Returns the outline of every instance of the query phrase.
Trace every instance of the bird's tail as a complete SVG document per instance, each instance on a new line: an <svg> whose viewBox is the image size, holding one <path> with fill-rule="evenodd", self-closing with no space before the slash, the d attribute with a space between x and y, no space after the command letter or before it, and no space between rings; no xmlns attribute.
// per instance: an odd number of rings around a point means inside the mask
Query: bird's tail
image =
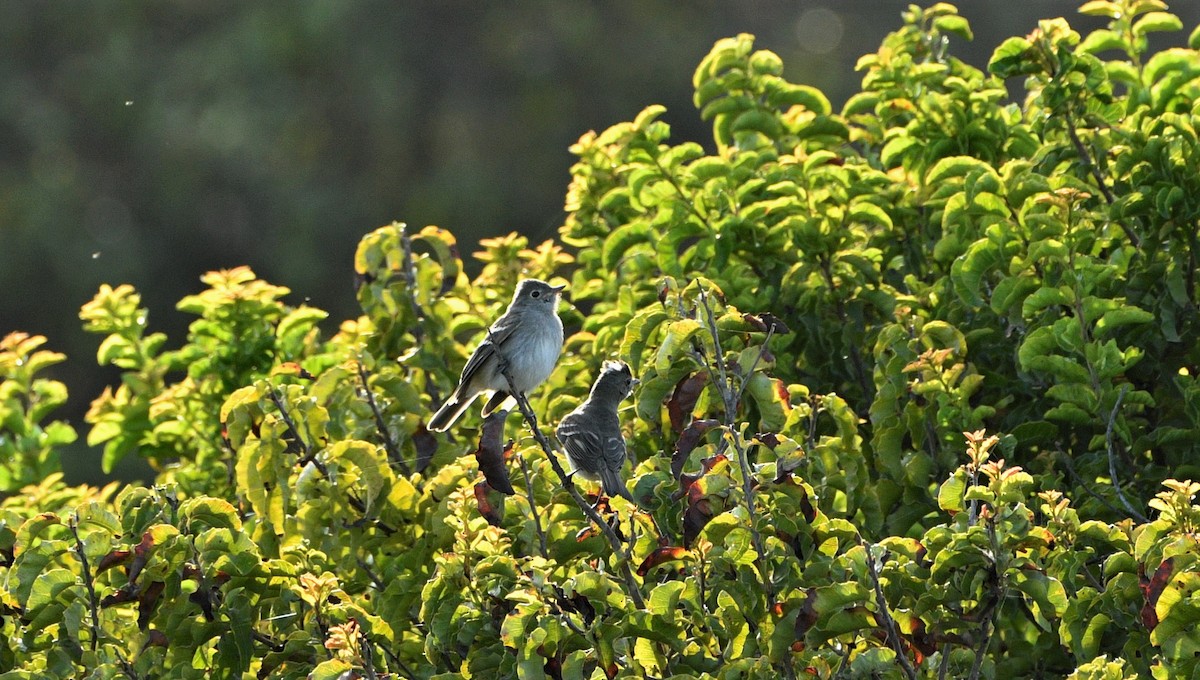
<svg viewBox="0 0 1200 680"><path fill-rule="evenodd" d="M460 394L460 390L456 390L431 418L427 426L428 430L436 432L444 431L454 424L473 401L477 393L467 396Z"/></svg>
<svg viewBox="0 0 1200 680"><path fill-rule="evenodd" d="M600 476L604 492L608 497L619 495L640 508L640 505L629 491L620 475L620 472L601 465Z"/></svg>

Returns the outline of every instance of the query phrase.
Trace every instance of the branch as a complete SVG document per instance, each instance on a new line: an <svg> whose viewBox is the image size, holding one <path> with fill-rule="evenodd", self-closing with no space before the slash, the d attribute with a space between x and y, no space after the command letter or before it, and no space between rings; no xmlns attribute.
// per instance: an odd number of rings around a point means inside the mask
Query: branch
<svg viewBox="0 0 1200 680"><path fill-rule="evenodd" d="M311 447L303 440L295 423L292 419L287 409L273 386L268 386L268 393L288 431L288 435L295 441L300 450L300 456L298 462L302 467L311 461L323 475L328 478L328 469L323 463L316 459Z"/></svg>
<svg viewBox="0 0 1200 680"><path fill-rule="evenodd" d="M1111 191L1106 184L1104 178L1099 169L1078 135L1073 119L1069 115L1065 117L1068 134L1085 168L1095 181L1107 204L1112 205L1115 199ZM1136 247L1141 248L1141 240L1133 230L1122 221L1115 221L1121 228L1131 243Z"/></svg>
<svg viewBox="0 0 1200 680"><path fill-rule="evenodd" d="M538 426L536 417L525 395L513 388L514 382L512 378L509 365L498 355L500 370L508 385L509 393L513 396L535 439L546 454L553 469L564 487L587 517L599 528L608 540L613 551L616 556L630 596L638 609L645 609L645 603L627 561L621 559L621 541L612 528L583 497L576 488L571 478L561 466L548 439Z"/></svg>
<svg viewBox="0 0 1200 680"><path fill-rule="evenodd" d="M377 429L389 458L396 461L405 476L412 476L412 470L403 459L398 447L390 433L368 383L368 374L363 363L360 359L357 363L358 373L362 385L363 393L373 414Z"/></svg>
<svg viewBox="0 0 1200 680"><path fill-rule="evenodd" d="M411 330L418 344L422 341L424 333L423 325L425 318L423 311L416 299L416 291L417 277L413 258L411 238L408 234L405 226L400 226L400 239L402 247L402 269L405 280L409 303L416 318L416 323Z"/></svg>
<svg viewBox="0 0 1200 680"><path fill-rule="evenodd" d="M1137 511L1125 496L1122 490L1117 476L1116 463L1116 456L1114 444L1114 425L1121 405L1129 389L1129 384L1124 384L1117 398L1108 420L1105 437L1110 475L1113 487L1119 499L1125 507L1129 514L1143 524L1148 521L1141 513Z"/></svg>
<svg viewBox="0 0 1200 680"><path fill-rule="evenodd" d="M542 525L534 495L534 491L528 466L523 456L518 452L517 458L524 477L526 492L531 513L533 517L535 529L538 537L541 556L544 558L548 557L547 537Z"/></svg>
<svg viewBox="0 0 1200 680"><path fill-rule="evenodd" d="M1082 478L1074 468L1070 454L1058 448L1057 452L1065 464L1070 475L1081 488L1115 514L1118 515L1122 514L1120 509L1119 509L1091 488ZM1103 591L1103 588L1098 589Z"/></svg>
<svg viewBox="0 0 1200 680"><path fill-rule="evenodd" d="M69 521L69 528L75 540L77 555L81 562L83 580L88 594L91 617L91 637L90 644L92 652L96 652L101 632L99 622L99 600L95 590L93 578L84 547L78 532L78 512L74 512Z"/></svg>
<svg viewBox="0 0 1200 680"><path fill-rule="evenodd" d="M326 465L317 459L315 451L302 438L298 429L274 387L269 387L268 392L271 399L277 408L290 436L296 441L302 454L297 461L299 465L304 466L311 462L326 480L333 481ZM358 498L351 494L347 494L347 501L350 506L363 515L363 520L369 521L386 534L393 535L397 530L376 518L372 519L367 517L367 509L364 503Z"/></svg>
<svg viewBox="0 0 1200 680"><path fill-rule="evenodd" d="M758 528L758 516L754 495L753 473L735 421L739 401L749 378L744 378L736 397L733 392L725 366L724 352L721 347L714 314L705 291L701 287L699 298L705 313L706 328L714 343L715 360L705 362L713 382L718 388L725 406L725 427L736 453L742 479L743 499L748 512L750 532L756 553L755 562L761 576L760 584L767 599L768 611L777 603L772 574L769 569L768 559L762 536ZM786 677L795 678L791 663L787 661L782 664ZM766 349L767 345L765 341L751 367L751 375ZM714 361L719 378L712 373ZM774 328L769 328L767 335L768 342Z"/></svg>
<svg viewBox="0 0 1200 680"><path fill-rule="evenodd" d="M872 582L877 607L884 624L887 640L894 651L902 669L910 680L916 680L918 676L907 655L895 621L891 615L884 595L879 577L869 545L859 535L859 542L866 552L866 565L868 574Z"/></svg>

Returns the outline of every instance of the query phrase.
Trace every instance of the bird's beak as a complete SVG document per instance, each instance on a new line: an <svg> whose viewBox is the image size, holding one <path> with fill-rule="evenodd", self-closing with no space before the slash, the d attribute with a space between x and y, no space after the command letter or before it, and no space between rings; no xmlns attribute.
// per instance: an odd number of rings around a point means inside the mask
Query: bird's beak
<svg viewBox="0 0 1200 680"><path fill-rule="evenodd" d="M550 288L556 293L561 293L566 287L565 283L564 285L554 286Z"/></svg>
<svg viewBox="0 0 1200 680"><path fill-rule="evenodd" d="M631 387L637 387L641 382L638 378L633 378L631 383Z"/></svg>

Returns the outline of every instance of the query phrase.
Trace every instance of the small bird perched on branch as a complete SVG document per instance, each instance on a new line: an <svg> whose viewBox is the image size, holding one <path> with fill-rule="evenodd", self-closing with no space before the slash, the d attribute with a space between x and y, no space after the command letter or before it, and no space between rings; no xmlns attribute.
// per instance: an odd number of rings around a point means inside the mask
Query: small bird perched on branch
<svg viewBox="0 0 1200 680"><path fill-rule="evenodd" d="M538 279L525 279L520 282L506 311L490 328L487 335L473 353L461 373L458 386L429 422L428 430L443 431L455 423L480 392L491 389L494 393L483 407L482 415L486 417L499 408L509 394L509 385L500 369L505 363L513 380L512 388L524 394L539 386L555 368L563 343L563 325L556 312L563 286L552 286Z"/></svg>
<svg viewBox="0 0 1200 680"><path fill-rule="evenodd" d="M588 398L562 420L555 433L562 444L573 469L570 474L577 472L587 479L601 482L604 493L610 496L619 495L638 505L622 479L621 470L626 457L626 446L617 412L619 404L632 393L632 389L638 382L632 375L628 365L619 361L604 362L602 370L592 387Z"/></svg>

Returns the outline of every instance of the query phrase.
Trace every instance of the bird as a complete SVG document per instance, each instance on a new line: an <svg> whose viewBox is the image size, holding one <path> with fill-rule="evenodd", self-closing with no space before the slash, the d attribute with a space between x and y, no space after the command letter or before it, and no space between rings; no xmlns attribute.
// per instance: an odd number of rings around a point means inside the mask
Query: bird
<svg viewBox="0 0 1200 680"><path fill-rule="evenodd" d="M563 343L563 326L556 309L565 286L554 286L533 278L520 281L506 311L489 329L487 335L473 352L462 371L456 389L428 422L427 429L436 432L444 431L453 425L481 392L491 390L493 394L483 407L482 413L485 417L497 410L509 395L510 386L502 372L505 363L513 381L512 388L524 394L539 386L555 368Z"/></svg>
<svg viewBox="0 0 1200 680"><path fill-rule="evenodd" d="M555 432L573 468L568 475L579 474L586 479L601 482L603 492L609 496L619 495L633 503L639 505L627 488L621 476L621 470L626 457L626 447L617 410L621 402L630 395L639 381L633 377L628 365L620 361L606 361L592 388L588 398L573 411L563 418Z"/></svg>

